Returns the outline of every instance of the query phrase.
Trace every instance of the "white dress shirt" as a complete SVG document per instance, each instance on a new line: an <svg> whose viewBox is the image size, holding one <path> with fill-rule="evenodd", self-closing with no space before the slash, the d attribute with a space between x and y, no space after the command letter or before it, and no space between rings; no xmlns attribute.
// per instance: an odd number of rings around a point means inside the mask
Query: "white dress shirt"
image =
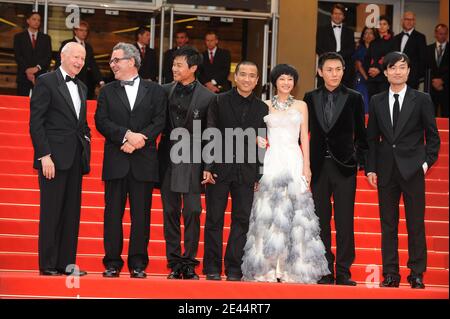
<svg viewBox="0 0 450 319"><path fill-rule="evenodd" d="M124 86L127 96L131 109L132 110L133 110L137 95L140 82L140 79L138 75L136 73L136 75L129 79L127 80L130 81L131 81L136 78L136 80L134 80L134 84L132 86L130 85L126 85Z"/></svg>
<svg viewBox="0 0 450 319"><path fill-rule="evenodd" d="M403 32L409 34L409 36L405 34L404 34L402 38L401 43L400 51L403 53L405 47L411 35L414 30L414 28L408 31L404 31L403 29Z"/></svg>
<svg viewBox="0 0 450 319"><path fill-rule="evenodd" d="M85 47L85 42L77 37L76 36L74 37L78 44L83 45L81 46Z"/></svg>
<svg viewBox="0 0 450 319"><path fill-rule="evenodd" d="M79 115L81 106L81 100L79 95L78 86L72 81L68 81L70 82L65 82L70 94L76 113L78 119ZM68 73L61 67L59 68L63 76L64 81Z"/></svg>
<svg viewBox="0 0 450 319"><path fill-rule="evenodd" d="M336 24L332 22L332 26L336 41L336 52L340 52L341 50L341 37L343 25L341 24ZM339 27L333 27L335 26L341 26Z"/></svg>

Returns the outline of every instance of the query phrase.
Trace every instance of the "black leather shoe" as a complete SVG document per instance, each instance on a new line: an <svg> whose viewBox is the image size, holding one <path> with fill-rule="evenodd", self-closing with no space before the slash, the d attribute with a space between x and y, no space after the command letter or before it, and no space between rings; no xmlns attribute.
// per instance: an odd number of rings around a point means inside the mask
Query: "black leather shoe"
<svg viewBox="0 0 450 319"><path fill-rule="evenodd" d="M45 269L40 271L40 275L47 276L58 276L63 275L60 272L55 269Z"/></svg>
<svg viewBox="0 0 450 319"><path fill-rule="evenodd" d="M206 280L214 280L218 281L222 280L221 276L219 275L221 274L215 273L211 274L206 274Z"/></svg>
<svg viewBox="0 0 450 319"><path fill-rule="evenodd" d="M64 275L71 276L81 276L79 277L87 275L87 272L83 270L77 270L79 271L65 272L64 271Z"/></svg>
<svg viewBox="0 0 450 319"><path fill-rule="evenodd" d="M354 281L350 279L352 278L336 278L336 285L354 286L355 286L358 284Z"/></svg>
<svg viewBox="0 0 450 319"><path fill-rule="evenodd" d="M103 273L103 277L110 278L119 277L121 271L115 268L107 268Z"/></svg>
<svg viewBox="0 0 450 319"><path fill-rule="evenodd" d="M133 278L143 279L147 277L147 276L144 270L138 269L133 269L130 274L130 277Z"/></svg>
<svg viewBox="0 0 450 319"><path fill-rule="evenodd" d="M183 271L183 279L192 280L199 280L199 276L196 274L195 269L193 266L186 266Z"/></svg>
<svg viewBox="0 0 450 319"><path fill-rule="evenodd" d="M167 279L183 279L181 270L177 269L179 270L172 270L172 271L167 277Z"/></svg>
<svg viewBox="0 0 450 319"><path fill-rule="evenodd" d="M334 276L330 274L330 275L323 276L317 283L319 284L328 285L333 285L335 282Z"/></svg>
<svg viewBox="0 0 450 319"><path fill-rule="evenodd" d="M232 276L227 276L226 280L229 281L241 281L241 277L234 276L230 275Z"/></svg>
<svg viewBox="0 0 450 319"><path fill-rule="evenodd" d="M424 282L423 284L423 279L420 277L408 276L408 278L407 279L411 286L411 288L416 289L424 289L425 287Z"/></svg>
<svg viewBox="0 0 450 319"><path fill-rule="evenodd" d="M380 287L391 287L398 288L400 280L395 278L394 276L390 275L386 275L386 276L382 282L380 283Z"/></svg>

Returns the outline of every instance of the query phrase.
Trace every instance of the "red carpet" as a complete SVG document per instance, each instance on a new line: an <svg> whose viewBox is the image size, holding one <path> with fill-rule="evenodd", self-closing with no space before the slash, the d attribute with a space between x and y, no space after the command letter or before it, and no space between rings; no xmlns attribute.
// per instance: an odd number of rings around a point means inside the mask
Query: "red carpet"
<svg viewBox="0 0 450 319"><path fill-rule="evenodd" d="M154 192L151 219L151 239L149 247L150 263L147 271L150 276L147 280L131 280L125 267L120 279L107 280L101 277L103 249L103 185L100 179L103 142L93 123L95 100L88 103L89 124L93 132L93 143L92 172L83 180L83 196L78 254L77 262L81 268L88 271L91 275L81 278L79 289L68 289L65 285L66 277L52 278L39 276L37 257L39 210L39 192L36 173L32 168L33 151L28 131L29 109L29 98L0 95L0 297L13 298L90 298L226 298L390 298L448 298L449 238L448 196L449 192L448 165L449 143L448 119L437 119L442 142L439 160L426 176L426 228L428 251L428 270L424 277L427 289L415 292L406 285L406 278L410 271L406 268L407 254L407 235L403 207L399 227L399 251L403 286L398 289L370 289L366 284L377 283L380 277L374 276L373 271L381 271L381 240L376 191L371 189L362 173L358 178L355 217L356 260L352 270L353 278L360 284L356 287L284 284L212 282L202 279L198 282L166 280L164 276L168 273L166 266L161 199L158 191ZM202 225L199 254L200 261L203 256L203 228L205 217L204 212L201 217ZM130 221L128 209L124 219L125 238L129 236ZM224 239L229 235L230 216L226 213ZM124 259L128 248L128 238L124 246Z"/></svg>

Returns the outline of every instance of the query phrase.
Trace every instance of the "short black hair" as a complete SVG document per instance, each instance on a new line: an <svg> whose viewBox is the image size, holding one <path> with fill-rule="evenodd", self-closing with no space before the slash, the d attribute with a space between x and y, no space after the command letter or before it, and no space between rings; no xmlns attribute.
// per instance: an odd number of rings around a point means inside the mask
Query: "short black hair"
<svg viewBox="0 0 450 319"><path fill-rule="evenodd" d="M276 82L278 78L282 75L288 75L293 77L294 81L294 86L297 84L299 77L298 71L291 65L287 64L277 64L272 70L270 74L270 80L274 87L276 87Z"/></svg>
<svg viewBox="0 0 450 319"><path fill-rule="evenodd" d="M186 58L186 61L189 67L189 68L196 65L199 66L203 63L203 59L201 54L194 48L190 46L185 46L178 49L174 52L173 57L174 58L182 56Z"/></svg>
<svg viewBox="0 0 450 319"><path fill-rule="evenodd" d="M235 70L235 74L238 73L239 70L242 65L252 65L256 67L258 74L259 74L258 66L254 62L246 60L242 60L244 61L239 62L236 67Z"/></svg>
<svg viewBox="0 0 450 319"><path fill-rule="evenodd" d="M410 66L410 60L408 56L404 53L398 51L394 51L389 53L383 58L383 70L387 70L390 67L394 65L398 62L400 61L408 63L407 64L409 68Z"/></svg>
<svg viewBox="0 0 450 319"><path fill-rule="evenodd" d="M322 70L324 63L328 60L337 60L341 61L342 64L345 69L345 62L342 56L339 54L335 52L326 52L321 55L320 56L318 62L318 67L321 71Z"/></svg>
<svg viewBox="0 0 450 319"><path fill-rule="evenodd" d="M141 35L145 33L146 32L150 32L150 29L144 26L141 26L136 30L135 35L135 39L137 40L139 35Z"/></svg>
<svg viewBox="0 0 450 319"><path fill-rule="evenodd" d="M210 30L206 32L205 35L205 39L206 37L206 36L211 35L215 35L216 39L219 39L218 33L216 31Z"/></svg>
<svg viewBox="0 0 450 319"><path fill-rule="evenodd" d="M36 14L40 16L42 18L41 14L37 11L30 11L32 12L28 12L26 15L26 20L28 20L32 16Z"/></svg>

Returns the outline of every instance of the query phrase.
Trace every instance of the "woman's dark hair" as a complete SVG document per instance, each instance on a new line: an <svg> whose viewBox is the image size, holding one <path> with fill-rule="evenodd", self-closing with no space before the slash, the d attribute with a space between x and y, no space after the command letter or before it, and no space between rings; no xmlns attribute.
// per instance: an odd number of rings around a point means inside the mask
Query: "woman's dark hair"
<svg viewBox="0 0 450 319"><path fill-rule="evenodd" d="M392 37L394 34L392 30L392 25L391 21L389 17L385 15L381 15L379 18L379 21L386 21L388 24L390 28L389 28L388 32Z"/></svg>
<svg viewBox="0 0 450 319"><path fill-rule="evenodd" d="M270 74L270 80L274 87L276 87L276 82L278 78L282 75L288 75L293 77L294 81L294 86L297 84L299 77L298 71L292 66L288 64L277 64L272 70Z"/></svg>
<svg viewBox="0 0 450 319"><path fill-rule="evenodd" d="M358 45L361 47L365 45L364 39L364 35L367 30L372 30L372 31L374 35L374 40L378 38L378 31L374 28L370 28L366 26L365 26L362 31L361 34Z"/></svg>
<svg viewBox="0 0 450 319"><path fill-rule="evenodd" d="M176 57L183 56L185 57L189 68L196 65L196 66L200 66L202 64L203 60L202 55L194 48L190 46L186 46L179 49L174 52L173 56L174 60Z"/></svg>
<svg viewBox="0 0 450 319"><path fill-rule="evenodd" d="M345 69L345 62L342 56L339 54L335 52L326 52L321 55L320 56L318 62L318 67L321 71L322 70L324 63L328 60L337 60L341 61L342 64Z"/></svg>
<svg viewBox="0 0 450 319"><path fill-rule="evenodd" d="M383 62L383 70L387 70L390 67L394 65L398 62L400 61L408 63L407 64L409 68L410 66L410 60L408 56L404 53L398 51L394 51L389 53L384 57Z"/></svg>

